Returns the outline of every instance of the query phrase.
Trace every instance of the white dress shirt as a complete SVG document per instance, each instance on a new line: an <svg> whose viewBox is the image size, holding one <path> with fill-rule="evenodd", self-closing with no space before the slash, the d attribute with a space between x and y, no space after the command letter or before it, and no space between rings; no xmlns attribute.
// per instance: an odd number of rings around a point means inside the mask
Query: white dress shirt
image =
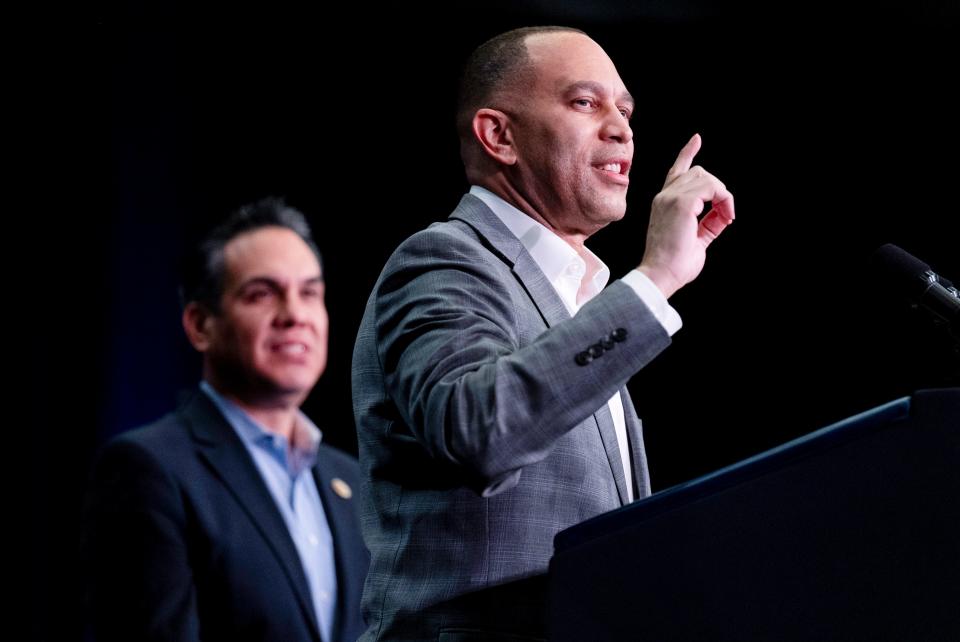
<svg viewBox="0 0 960 642"><path fill-rule="evenodd" d="M571 316L606 286L610 276L610 270L595 254L584 246L582 255L553 232L537 221L483 187L471 186L470 193L484 202L519 240L551 284ZM669 304L657 286L636 268L621 280L630 286L671 336L683 325L679 315ZM632 469L622 399L617 391L608 403L615 427L618 446L624 471L629 501L633 500Z"/></svg>

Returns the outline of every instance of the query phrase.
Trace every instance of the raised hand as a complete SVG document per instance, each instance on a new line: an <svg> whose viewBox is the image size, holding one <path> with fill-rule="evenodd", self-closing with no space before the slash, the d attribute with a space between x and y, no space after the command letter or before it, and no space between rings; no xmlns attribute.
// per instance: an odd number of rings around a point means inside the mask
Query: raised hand
<svg viewBox="0 0 960 642"><path fill-rule="evenodd" d="M648 276L668 298L683 286L696 278L704 267L706 248L735 218L733 196L719 180L701 167L690 165L701 147L701 137L696 133L679 153L675 162L668 172L663 188L653 200L644 256L638 269ZM708 201L712 207L704 216L700 217Z"/></svg>

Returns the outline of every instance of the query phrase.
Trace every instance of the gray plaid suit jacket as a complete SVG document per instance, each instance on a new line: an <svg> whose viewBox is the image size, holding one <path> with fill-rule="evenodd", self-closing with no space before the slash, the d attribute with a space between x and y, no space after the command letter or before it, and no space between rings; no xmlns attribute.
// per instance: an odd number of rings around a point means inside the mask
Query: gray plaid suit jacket
<svg viewBox="0 0 960 642"><path fill-rule="evenodd" d="M361 527L372 557L362 605L368 629L361 640L527 640L544 636L545 574L557 531L625 504L627 488L607 400L619 389L623 397L638 499L650 493L640 424L624 384L671 342L668 335L628 285L615 281L571 318L550 283L521 244L483 202L468 193L446 222L437 223L405 240L388 261L369 299L355 347L352 377L361 469ZM581 356L593 346L594 357Z"/></svg>

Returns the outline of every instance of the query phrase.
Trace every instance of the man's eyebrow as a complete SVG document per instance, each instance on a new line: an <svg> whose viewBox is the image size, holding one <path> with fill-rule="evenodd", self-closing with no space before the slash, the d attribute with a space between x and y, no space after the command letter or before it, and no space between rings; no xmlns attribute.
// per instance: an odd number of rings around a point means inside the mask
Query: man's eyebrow
<svg viewBox="0 0 960 642"><path fill-rule="evenodd" d="M252 277L240 284L237 289L240 291L249 287L257 285L261 285L276 289L281 289L282 285L279 281L271 277L262 275ZM323 284L324 280L322 274L318 274L301 281L300 285L308 285Z"/></svg>
<svg viewBox="0 0 960 642"><path fill-rule="evenodd" d="M260 276L254 276L247 279L240 284L241 288L250 285L257 284L274 285L278 284L278 280L271 278L273 277L258 275Z"/></svg>
<svg viewBox="0 0 960 642"><path fill-rule="evenodd" d="M603 85L595 81L577 81L568 85L563 93L568 94L573 94L580 91L586 91L599 96L605 96L607 93ZM624 91L617 99L618 103L627 104L631 109L635 107L635 101L628 91Z"/></svg>
<svg viewBox="0 0 960 642"><path fill-rule="evenodd" d="M276 280L267 276L254 276L244 281L237 286L236 291L241 292L251 287L258 286L265 286L275 290L280 288L280 283Z"/></svg>

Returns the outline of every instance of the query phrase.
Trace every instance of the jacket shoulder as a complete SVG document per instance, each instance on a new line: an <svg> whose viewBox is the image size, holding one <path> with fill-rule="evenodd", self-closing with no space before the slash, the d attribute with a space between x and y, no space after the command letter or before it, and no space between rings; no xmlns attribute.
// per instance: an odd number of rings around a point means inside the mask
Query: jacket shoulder
<svg viewBox="0 0 960 642"><path fill-rule="evenodd" d="M165 453L177 450L179 446L186 446L189 442L189 437L186 425L178 412L173 411L152 422L126 431L114 437L104 445L104 451L139 449L161 457Z"/></svg>
<svg viewBox="0 0 960 642"><path fill-rule="evenodd" d="M321 443L317 454L317 465L323 468L336 476L343 477L347 481L351 483L359 481L360 473L358 460L353 456L332 446Z"/></svg>

